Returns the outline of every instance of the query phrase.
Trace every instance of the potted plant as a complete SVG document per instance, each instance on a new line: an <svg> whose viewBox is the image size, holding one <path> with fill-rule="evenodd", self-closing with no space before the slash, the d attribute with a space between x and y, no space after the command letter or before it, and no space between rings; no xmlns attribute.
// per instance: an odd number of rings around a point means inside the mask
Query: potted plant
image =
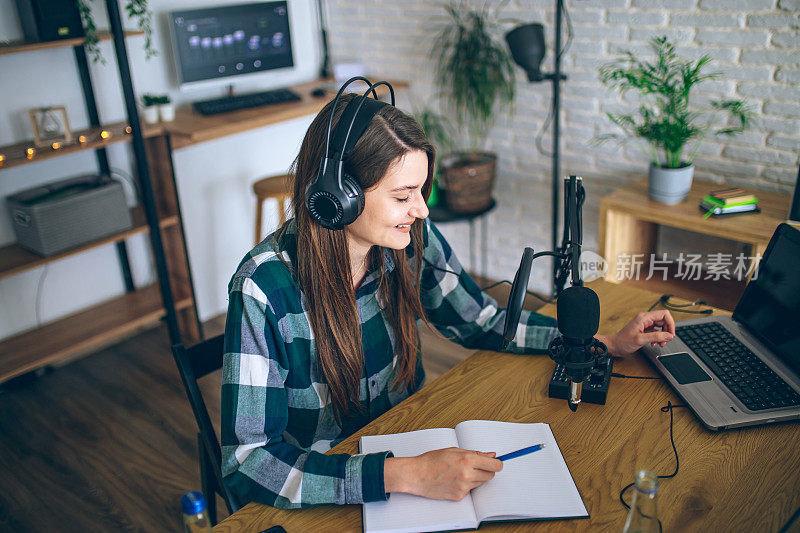
<svg viewBox="0 0 800 533"><path fill-rule="evenodd" d="M124 10L130 18L135 19L140 30L144 32L146 57L148 60L158 53L153 47L152 36L152 13L149 8L148 4L148 0L125 0ZM91 0L75 0L77 6L82 18L84 27L86 50L95 62L106 64L105 58L103 58L98 44L99 42L97 31L90 5Z"/></svg>
<svg viewBox="0 0 800 533"><path fill-rule="evenodd" d="M175 118L175 108L169 96L165 94L156 97L157 99L158 111L160 119L165 122L172 122Z"/></svg>
<svg viewBox="0 0 800 533"><path fill-rule="evenodd" d="M702 113L689 108L691 90L701 82L722 76L719 72L703 73L711 59L707 54L696 61L678 59L673 44L664 36L651 38L650 45L656 56L653 62L641 59L629 51L624 52L623 57L600 68L600 79L604 85L617 89L622 94L632 90L638 93L642 100L637 113L625 114L606 113L610 120L622 130L624 134L605 134L596 138L600 142L613 139L622 143L633 137L643 140L651 161L649 175L649 198L670 205L683 201L689 193L694 169L693 160L700 143L708 133L730 136L742 132L749 124L753 116L751 109L741 100L711 101L712 113ZM727 125L715 129L712 124L717 114L728 115ZM696 144L689 154L684 153L690 140Z"/></svg>
<svg viewBox="0 0 800 533"><path fill-rule="evenodd" d="M445 7L448 19L435 40L431 53L436 62L436 76L445 112L454 117L460 132L467 134L455 140L461 141L461 149L443 160L443 185L446 189L446 203L453 212L467 213L479 211L491 204L491 192L495 176L496 154L484 151L484 147L489 131L494 123L497 110L512 103L515 93L515 83L513 63L505 44L493 34L499 25L495 14L489 12L486 3L479 9L474 9L461 2L454 1Z"/></svg>
<svg viewBox="0 0 800 533"><path fill-rule="evenodd" d="M429 108L424 108L415 112L414 115L420 123L426 135L436 149L437 158L433 182L430 195L427 204L430 206L436 206L440 201L439 181L441 180L441 154L452 152L454 133L452 125L443 115L437 113Z"/></svg>
<svg viewBox="0 0 800 533"><path fill-rule="evenodd" d="M142 105L143 103L142 114L143 120L147 123L152 124L157 123L159 119L159 113L160 97L152 94L144 94L142 97Z"/></svg>

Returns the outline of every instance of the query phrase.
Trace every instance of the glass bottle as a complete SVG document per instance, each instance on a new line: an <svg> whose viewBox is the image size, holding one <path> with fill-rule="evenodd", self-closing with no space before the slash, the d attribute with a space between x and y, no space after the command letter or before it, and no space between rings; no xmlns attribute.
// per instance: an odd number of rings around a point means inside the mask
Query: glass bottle
<svg viewBox="0 0 800 533"><path fill-rule="evenodd" d="M202 492L196 491L192 491L185 494L181 499L181 506L183 511L184 533L212 533L212 529L207 510L206 502Z"/></svg>
<svg viewBox="0 0 800 533"><path fill-rule="evenodd" d="M659 487L658 477L652 472L648 470L640 470L636 476L630 510L623 529L623 533L660 533L660 525L657 516L657 508L656 497Z"/></svg>

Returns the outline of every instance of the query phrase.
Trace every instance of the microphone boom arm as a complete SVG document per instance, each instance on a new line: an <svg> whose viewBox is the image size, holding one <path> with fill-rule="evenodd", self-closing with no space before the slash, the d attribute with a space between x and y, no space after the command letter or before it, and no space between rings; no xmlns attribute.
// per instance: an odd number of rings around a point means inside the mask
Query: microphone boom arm
<svg viewBox="0 0 800 533"><path fill-rule="evenodd" d="M555 338L548 347L548 353L555 362L563 366L570 385L568 400L569 407L574 412L580 402L583 383L589 376L594 366L609 368L607 347L595 338L599 317L599 300L593 290L582 286L580 260L582 240L582 208L585 198L585 191L582 184L582 178L574 175L564 179L564 222L561 246L554 252L546 251L536 253L529 247L525 248L521 262L514 279L508 305L501 350L504 351L515 337L533 260L542 256L554 256L557 264L557 275L554 280L556 297L563 293L566 280L571 277L571 287L566 290L563 314L557 304L559 331L561 335Z"/></svg>

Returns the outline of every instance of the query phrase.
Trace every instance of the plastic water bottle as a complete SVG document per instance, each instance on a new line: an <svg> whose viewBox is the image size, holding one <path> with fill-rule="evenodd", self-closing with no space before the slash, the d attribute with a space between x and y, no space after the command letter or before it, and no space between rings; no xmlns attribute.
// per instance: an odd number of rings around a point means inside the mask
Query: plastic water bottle
<svg viewBox="0 0 800 533"><path fill-rule="evenodd" d="M640 470L636 477L630 510L623 529L623 533L659 533L660 529L657 513L656 497L659 487L658 477L652 472L648 470Z"/></svg>
<svg viewBox="0 0 800 533"><path fill-rule="evenodd" d="M183 512L184 533L212 533L212 529L207 510L207 505L204 496L199 490L185 493L181 500L181 504Z"/></svg>

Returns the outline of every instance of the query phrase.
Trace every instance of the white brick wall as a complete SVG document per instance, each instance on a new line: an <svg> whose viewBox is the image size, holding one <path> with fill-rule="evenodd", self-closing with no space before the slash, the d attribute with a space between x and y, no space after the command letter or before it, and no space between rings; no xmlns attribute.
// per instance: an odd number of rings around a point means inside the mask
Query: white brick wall
<svg viewBox="0 0 800 533"><path fill-rule="evenodd" d="M630 105L634 99L621 99L598 83L597 68L624 49L647 53L649 37L664 34L677 41L679 54L692 59L707 53L715 59L711 68L725 73L722 79L702 85L694 101L699 105L720 97L746 97L758 112L758 125L744 135L729 140L709 139L703 142L696 157L696 177L760 189L790 192L796 179L800 144L800 0L566 0L574 28L574 40L562 63L568 78L562 90L562 172L584 175L588 198L584 211L584 244L596 249L599 199L621 185L646 176L647 158L635 147L591 146L588 142L597 134L615 131L603 113ZM550 84L528 84L523 72L517 69L517 95L512 116L500 116L487 145L500 156L495 195L500 206L489 216L489 277L509 280L517 267L524 246L533 246L537 251L550 248L550 158L537 153L533 138L546 117L550 101ZM327 6L332 61L354 60L362 62L374 76L409 80L411 89L399 91L400 105L407 109L428 105L434 92L432 60L427 57L437 25L445 18L441 3L424 0L331 0ZM545 23L549 51L543 70L552 69L553 0L513 0L500 12L503 18ZM451 223L442 228L464 264L469 266L468 225ZM547 291L549 262L543 261L535 266L530 287ZM549 149L552 140L546 133L543 144ZM468 0L478 8L485 0Z"/></svg>

